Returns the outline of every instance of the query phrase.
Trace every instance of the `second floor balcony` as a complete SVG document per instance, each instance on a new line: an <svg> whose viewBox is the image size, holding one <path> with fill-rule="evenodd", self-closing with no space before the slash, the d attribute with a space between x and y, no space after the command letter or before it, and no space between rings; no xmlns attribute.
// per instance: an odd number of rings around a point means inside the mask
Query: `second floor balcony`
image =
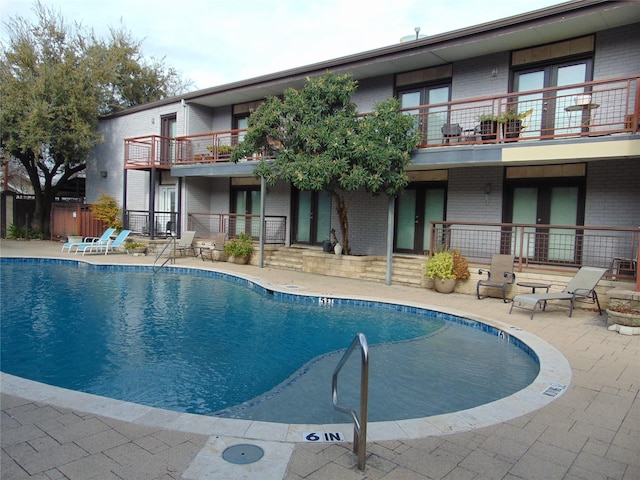
<svg viewBox="0 0 640 480"><path fill-rule="evenodd" d="M418 149L478 144L503 144L519 142L529 145L536 141L639 133L640 75L550 88L510 93L503 95L480 97L435 104L415 106L404 110L406 114L413 115L422 136ZM206 164L229 161L234 147L242 140L245 130L239 129L194 134L172 138L153 135L125 139L125 169L170 169L174 165ZM256 152L249 160L265 158L262 152Z"/></svg>

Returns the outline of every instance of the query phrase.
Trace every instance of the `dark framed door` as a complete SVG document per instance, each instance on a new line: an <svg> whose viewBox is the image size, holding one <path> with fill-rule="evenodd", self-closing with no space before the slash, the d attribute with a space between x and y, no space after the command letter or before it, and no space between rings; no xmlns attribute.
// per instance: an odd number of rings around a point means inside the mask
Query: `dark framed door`
<svg viewBox="0 0 640 480"><path fill-rule="evenodd" d="M446 203L446 184L439 182L431 182L427 184L423 183L410 184L398 197L396 201L394 237L394 251L400 253L422 254L430 248L431 233L430 226L431 221L441 221L445 219Z"/></svg>
<svg viewBox="0 0 640 480"><path fill-rule="evenodd" d="M254 186L233 187L231 191L232 196L231 203L231 213L235 214L230 217L229 221L228 232L229 236L236 236L240 233L246 233L254 237L258 237L259 233L260 217L260 192L259 187Z"/></svg>
<svg viewBox="0 0 640 480"><path fill-rule="evenodd" d="M292 243L314 245L321 245L324 240L331 240L330 236L331 222L331 198L330 194L324 191L302 191L294 189L292 202L293 208Z"/></svg>
<svg viewBox="0 0 640 480"><path fill-rule="evenodd" d="M541 89L551 87L558 87L558 90L549 90L543 93L538 93L516 96L514 101L524 106L524 110L533 107L533 114L527 118L527 126L520 136L541 136L552 135L556 129L562 129L562 133L572 133L568 129L571 118L571 112L566 109L573 98L585 93L584 87L563 88L561 87L591 81L593 74L592 62L589 58L576 60L556 64L539 66L513 72L513 92ZM576 128L576 133L580 131L580 128Z"/></svg>
<svg viewBox="0 0 640 480"><path fill-rule="evenodd" d="M449 114L447 106L437 106L405 111L408 114L414 115L418 124L419 129L423 134L423 139L420 144L440 143L442 136L442 126L449 122ZM407 108L450 102L450 84L440 84L436 85L419 87L398 91L398 98L403 109Z"/></svg>
<svg viewBox="0 0 640 480"><path fill-rule="evenodd" d="M511 235L511 252L517 256L521 254L532 262L568 264L579 264L582 256L582 246L580 240L581 229L549 228L548 225L567 226L580 226L584 224L584 213L585 191L584 181L580 179L575 181L557 181L550 183L544 183L540 181L516 182L506 186L505 223L532 224L524 229L524 235L519 228ZM533 225L545 225L538 228Z"/></svg>

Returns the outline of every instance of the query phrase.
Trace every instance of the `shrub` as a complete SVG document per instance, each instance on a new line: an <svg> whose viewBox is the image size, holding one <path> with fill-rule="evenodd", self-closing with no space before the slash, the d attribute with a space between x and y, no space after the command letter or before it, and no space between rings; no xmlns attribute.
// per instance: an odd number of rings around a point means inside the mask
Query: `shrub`
<svg viewBox="0 0 640 480"><path fill-rule="evenodd" d="M250 256L253 252L253 242L252 238L249 234L245 233L240 233L237 237L230 240L226 243L224 247L224 251L227 255L235 257L246 257Z"/></svg>
<svg viewBox="0 0 640 480"><path fill-rule="evenodd" d="M116 200L108 195L102 194L97 203L92 206L92 212L97 219L103 221L108 227L115 228L118 230L122 229L121 211Z"/></svg>
<svg viewBox="0 0 640 480"><path fill-rule="evenodd" d="M467 280L470 276L467 259L457 250L444 250L446 251L437 252L430 258L429 258L425 267L424 275L431 278L465 280Z"/></svg>

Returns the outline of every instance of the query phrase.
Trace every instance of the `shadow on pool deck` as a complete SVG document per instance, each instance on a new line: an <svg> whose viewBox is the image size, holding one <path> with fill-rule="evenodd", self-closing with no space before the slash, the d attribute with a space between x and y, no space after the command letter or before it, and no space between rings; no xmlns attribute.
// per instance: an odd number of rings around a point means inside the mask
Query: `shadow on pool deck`
<svg viewBox="0 0 640 480"><path fill-rule="evenodd" d="M508 306L496 299L477 300L469 295L443 295L416 288L313 275L297 272L182 258L175 263L180 266L217 269L252 277L285 290L295 285L295 292L363 297L458 310L493 319L534 334L558 349L568 360L572 370L572 383L563 395L542 408L507 421L462 432L427 436L417 439L369 441L366 471L359 471L349 443L292 443L261 440L242 419L212 434L196 420L188 432L177 426L173 412L151 414L146 426L126 421L137 416L135 406L125 408L117 419L86 412L100 410L102 400L97 397L87 409L60 407L60 399L42 391L25 389L23 395L8 394L1 384L2 478L75 479L85 478L118 479L226 478L299 479L596 479L640 479L640 338L607 331L604 318L589 310L578 310L571 319L565 310L551 310L530 320L526 312L508 313ZM53 242L1 240L0 255L78 259L75 255L60 252L60 244ZM223 449L236 443L256 443L268 452L262 460L248 465L232 465L220 459ZM153 258L117 254L92 256L83 260L99 263L152 264Z"/></svg>

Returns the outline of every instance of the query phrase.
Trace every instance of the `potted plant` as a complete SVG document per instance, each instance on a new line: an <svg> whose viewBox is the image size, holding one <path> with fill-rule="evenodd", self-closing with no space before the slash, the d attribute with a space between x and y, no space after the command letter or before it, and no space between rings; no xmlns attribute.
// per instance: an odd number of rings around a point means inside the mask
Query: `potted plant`
<svg viewBox="0 0 640 480"><path fill-rule="evenodd" d="M233 263L246 264L254 250L252 237L246 233L240 233L237 237L230 240L224 245L224 251L228 256L228 261Z"/></svg>
<svg viewBox="0 0 640 480"><path fill-rule="evenodd" d="M128 241L124 244L125 251L129 254L137 255L144 254L147 248L147 244L142 242Z"/></svg>
<svg viewBox="0 0 640 480"><path fill-rule="evenodd" d="M520 134L525 128L522 124L522 122L525 118L533 113L533 108L519 114L516 109L510 109L502 114L499 119L499 121L502 125L504 138L518 138Z"/></svg>
<svg viewBox="0 0 640 480"><path fill-rule="evenodd" d="M457 250L444 250L446 251L436 252L426 263L424 275L433 279L436 291L443 293L450 293L454 291L457 281L462 281L467 280L470 276L467 259Z"/></svg>
<svg viewBox="0 0 640 480"><path fill-rule="evenodd" d="M606 309L607 317L608 326L619 325L630 327L640 327L640 301L616 299L610 301L607 305Z"/></svg>
<svg viewBox="0 0 640 480"><path fill-rule="evenodd" d="M483 140L489 140L496 139L497 136L498 118L497 116L491 113L486 113L478 116L477 119L479 123L480 129L480 133Z"/></svg>

